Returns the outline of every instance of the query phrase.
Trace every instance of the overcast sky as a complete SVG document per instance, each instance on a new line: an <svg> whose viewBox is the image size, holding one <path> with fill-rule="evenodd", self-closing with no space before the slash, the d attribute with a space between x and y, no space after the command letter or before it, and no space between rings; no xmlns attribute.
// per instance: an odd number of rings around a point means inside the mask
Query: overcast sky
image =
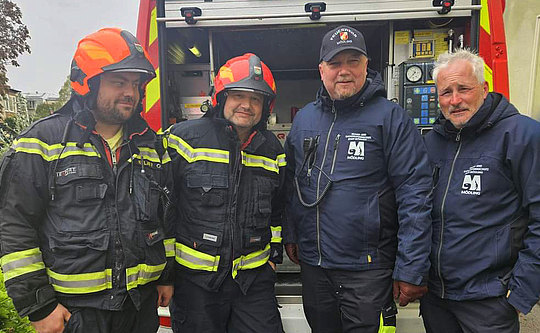
<svg viewBox="0 0 540 333"><path fill-rule="evenodd" d="M28 27L31 38L29 42L31 53L20 56L18 60L20 67L8 67L9 84L12 88L26 92L38 92L57 93L60 89L70 69L70 64L78 41L86 35L103 27L112 26L120 27L131 32L136 35L139 1L135 0L14 0L22 10L23 21Z"/></svg>

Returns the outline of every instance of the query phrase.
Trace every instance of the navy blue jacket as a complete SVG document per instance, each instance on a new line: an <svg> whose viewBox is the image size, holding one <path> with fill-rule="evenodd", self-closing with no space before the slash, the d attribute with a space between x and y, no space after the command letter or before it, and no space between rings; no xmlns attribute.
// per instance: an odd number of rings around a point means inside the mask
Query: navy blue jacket
<svg viewBox="0 0 540 333"><path fill-rule="evenodd" d="M428 274L431 231L431 220L430 215L432 178L426 151L420 135L412 122L400 106L387 100L381 77L377 72L369 71L368 78L362 90L354 96L342 101L332 101L323 86L319 92L317 100L306 105L296 116L285 145L287 160L287 184L293 184L296 175L298 187L291 186L286 225L284 229L286 243L298 243L300 250L300 258L304 263L325 268L357 271L384 268L394 268L394 278L418 285L423 283ZM312 161L304 162L304 140L311 137L318 142ZM301 204L300 199L309 205L322 197L318 204L308 208Z"/></svg>
<svg viewBox="0 0 540 333"><path fill-rule="evenodd" d="M528 313L540 297L540 123L519 114L515 107L499 94L490 93L482 106L463 129L459 132L444 118L439 119L425 139L431 161L437 174L433 202L433 238L429 290L440 297L453 300L476 300L505 294L510 290L508 301L521 312Z"/></svg>

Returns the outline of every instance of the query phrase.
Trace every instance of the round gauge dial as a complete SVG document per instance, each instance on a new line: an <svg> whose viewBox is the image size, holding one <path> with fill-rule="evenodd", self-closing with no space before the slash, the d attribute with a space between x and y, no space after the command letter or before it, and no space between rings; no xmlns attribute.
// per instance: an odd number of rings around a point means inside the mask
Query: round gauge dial
<svg viewBox="0 0 540 333"><path fill-rule="evenodd" d="M419 82L422 77L422 70L419 66L413 65L408 68L406 72L406 77L408 81L413 82Z"/></svg>

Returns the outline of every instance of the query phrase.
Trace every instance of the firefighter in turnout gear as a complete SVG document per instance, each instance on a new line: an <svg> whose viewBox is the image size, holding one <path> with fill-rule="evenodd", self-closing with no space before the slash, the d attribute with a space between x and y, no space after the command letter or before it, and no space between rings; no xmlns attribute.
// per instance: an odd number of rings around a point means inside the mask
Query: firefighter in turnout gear
<svg viewBox="0 0 540 333"><path fill-rule="evenodd" d="M139 114L145 84L156 75L145 52L133 35L119 28L105 28L87 36L79 42L71 67L72 97L62 108L50 116L38 121L20 134L1 162L0 228L1 264L8 293L21 316L28 316L37 332L155 332L159 326L156 305L167 305L172 295L174 240L167 220L174 218L170 197L172 193L169 157L162 143Z"/></svg>
<svg viewBox="0 0 540 333"><path fill-rule="evenodd" d="M275 82L269 68L253 53L231 59L220 69L215 81L215 92L212 97L212 108L203 118L175 124L170 130L168 142L169 153L173 162L173 173L179 213L176 223L176 259L175 292L172 303L172 323L174 332L207 333L240 332L281 332L281 322L275 298L275 264L282 262L281 226L282 200L281 190L284 176L285 157L281 145L275 136L266 129L266 121L271 112L276 94Z"/></svg>

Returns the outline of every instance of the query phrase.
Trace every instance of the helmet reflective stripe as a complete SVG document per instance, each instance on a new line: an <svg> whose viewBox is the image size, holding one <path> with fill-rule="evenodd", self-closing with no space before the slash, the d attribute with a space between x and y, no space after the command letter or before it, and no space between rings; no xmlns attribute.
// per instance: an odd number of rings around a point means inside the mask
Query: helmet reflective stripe
<svg viewBox="0 0 540 333"><path fill-rule="evenodd" d="M282 241L281 232L282 234L282 227L280 226L271 226L271 233L272 237L271 239L271 243L281 243Z"/></svg>
<svg viewBox="0 0 540 333"><path fill-rule="evenodd" d="M112 288L112 270L108 269L98 272L75 274L63 274L57 273L47 268L47 273L49 276L49 280L55 291L70 294L83 294L101 291L103 290Z"/></svg>
<svg viewBox="0 0 540 333"><path fill-rule="evenodd" d="M127 290L135 288L139 285L143 285L156 280L159 278L167 262L160 264L156 265L140 264L134 267L126 268L126 274Z"/></svg>
<svg viewBox="0 0 540 333"><path fill-rule="evenodd" d="M212 271L217 271L219 264L220 256L214 256L198 251L180 243L176 243L176 260L179 264L189 268L197 270Z"/></svg>
<svg viewBox="0 0 540 333"><path fill-rule="evenodd" d="M39 248L34 248L26 250L15 252L6 255L1 258L0 262L4 276L4 281L7 281L11 279L22 275L40 270L45 269L45 266L42 260L41 252Z"/></svg>
<svg viewBox="0 0 540 333"><path fill-rule="evenodd" d="M243 270L256 268L261 266L265 264L268 260L270 256L270 244L267 244L263 250L257 251L244 256L241 256L233 261L232 277L235 278L238 270Z"/></svg>

